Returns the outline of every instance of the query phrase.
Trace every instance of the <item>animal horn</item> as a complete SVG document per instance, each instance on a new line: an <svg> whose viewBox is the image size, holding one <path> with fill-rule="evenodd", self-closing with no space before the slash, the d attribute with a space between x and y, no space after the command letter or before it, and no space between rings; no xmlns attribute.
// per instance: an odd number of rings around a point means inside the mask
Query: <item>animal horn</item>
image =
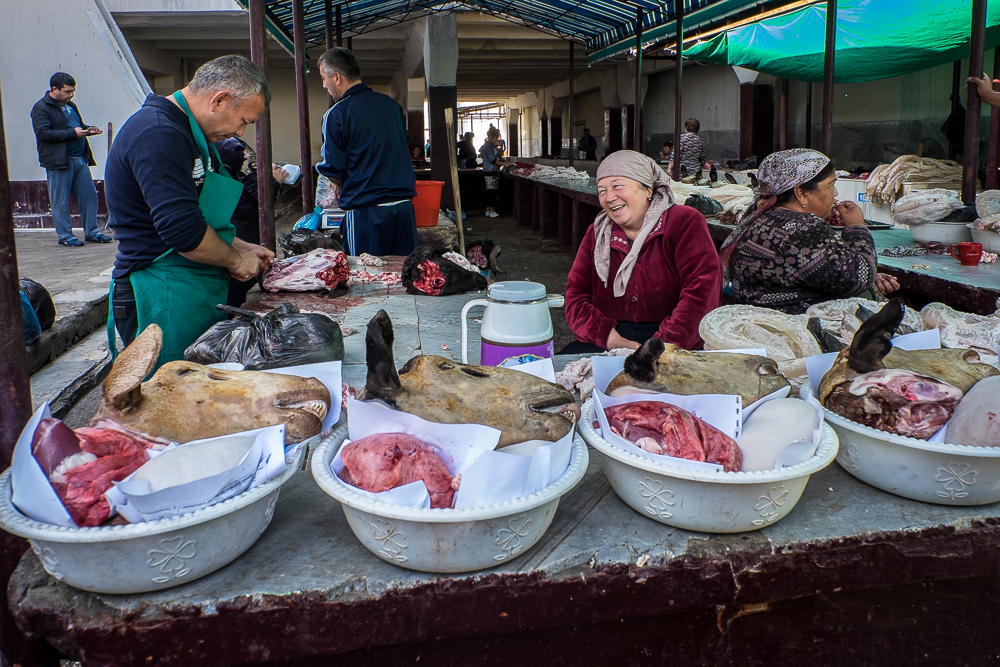
<svg viewBox="0 0 1000 667"><path fill-rule="evenodd" d="M114 410L125 413L141 404L141 381L154 369L162 347L163 337L161 328L155 324L150 324L139 336L118 355L108 376L102 386L103 396L111 405Z"/></svg>
<svg viewBox="0 0 1000 667"><path fill-rule="evenodd" d="M366 335L366 359L368 370L366 382L366 391L375 397L384 398L387 392L402 390L402 386L396 370L393 354L394 333L391 320L385 310L381 309L368 323Z"/></svg>
<svg viewBox="0 0 1000 667"><path fill-rule="evenodd" d="M902 300L897 297L891 300L880 310L865 321L854 335L848 354L847 366L859 373L868 373L885 367L882 361L892 348L891 337L902 321L905 311Z"/></svg>
<svg viewBox="0 0 1000 667"><path fill-rule="evenodd" d="M488 265L496 274L505 274L506 272L499 268L498 258L501 251L500 246L494 246L494 247L489 256L488 261Z"/></svg>
<svg viewBox="0 0 1000 667"><path fill-rule="evenodd" d="M665 346L662 340L654 337L649 339L638 349L625 359L623 369L626 376L643 382L652 382L655 378L657 361L665 350Z"/></svg>

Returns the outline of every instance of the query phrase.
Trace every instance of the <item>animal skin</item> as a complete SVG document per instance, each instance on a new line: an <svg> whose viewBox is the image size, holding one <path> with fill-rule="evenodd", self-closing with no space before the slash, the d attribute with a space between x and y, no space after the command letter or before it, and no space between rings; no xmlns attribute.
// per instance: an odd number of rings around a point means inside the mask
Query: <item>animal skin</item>
<svg viewBox="0 0 1000 667"><path fill-rule="evenodd" d="M572 429L580 413L571 393L561 386L514 369L463 364L434 355L419 355L409 360L397 374L392 349L394 337L391 320L383 309L368 324L366 339L368 372L366 386L358 395L358 400L380 400L393 408L437 423L476 423L495 427L502 431L498 448L530 440L557 441Z"/></svg>
<svg viewBox="0 0 1000 667"><path fill-rule="evenodd" d="M664 344L659 338L651 338L625 360L624 369L609 384L605 393L614 396L635 393L668 393L680 395L713 394L740 395L744 405L749 405L759 399L789 385L788 380L780 373L776 362L766 357L745 354L716 352L690 352L671 344Z"/></svg>
<svg viewBox="0 0 1000 667"><path fill-rule="evenodd" d="M185 361L176 361L165 364L146 382L141 381L154 367L162 345L162 330L152 323L117 358L108 377L103 384L102 401L92 423L102 418L109 418L131 429L182 443L204 438L220 436L282 423L286 425L286 443L300 442L319 433L331 403L330 393L319 380L264 372L248 371L225 371Z"/></svg>

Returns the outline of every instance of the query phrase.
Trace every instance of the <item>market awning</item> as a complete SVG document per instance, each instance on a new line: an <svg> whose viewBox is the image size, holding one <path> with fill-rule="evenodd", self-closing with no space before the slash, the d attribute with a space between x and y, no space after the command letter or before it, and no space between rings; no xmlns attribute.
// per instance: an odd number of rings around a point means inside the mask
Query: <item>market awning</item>
<svg viewBox="0 0 1000 667"><path fill-rule="evenodd" d="M839 0L837 18L835 81L839 83L863 82L897 76L969 57L971 0L957 0L953 3L942 3L937 0L912 0L905 2L890 0ZM698 61L733 65L793 80L823 82L826 4L822 2L788 14L732 29L690 46L685 44L684 55ZM1000 2L990 2L987 11L986 50L1000 45Z"/></svg>

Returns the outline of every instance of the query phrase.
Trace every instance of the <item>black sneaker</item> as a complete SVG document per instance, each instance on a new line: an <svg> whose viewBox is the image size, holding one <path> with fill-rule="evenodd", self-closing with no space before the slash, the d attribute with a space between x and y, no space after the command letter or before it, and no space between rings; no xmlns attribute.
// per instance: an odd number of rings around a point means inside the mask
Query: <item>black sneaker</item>
<svg viewBox="0 0 1000 667"><path fill-rule="evenodd" d="M64 240L60 239L57 244L70 247L81 247L85 244L74 236L69 239Z"/></svg>
<svg viewBox="0 0 1000 667"><path fill-rule="evenodd" d="M113 239L107 236L100 233L97 233L95 236L87 238L87 242L102 243L109 243L113 241Z"/></svg>

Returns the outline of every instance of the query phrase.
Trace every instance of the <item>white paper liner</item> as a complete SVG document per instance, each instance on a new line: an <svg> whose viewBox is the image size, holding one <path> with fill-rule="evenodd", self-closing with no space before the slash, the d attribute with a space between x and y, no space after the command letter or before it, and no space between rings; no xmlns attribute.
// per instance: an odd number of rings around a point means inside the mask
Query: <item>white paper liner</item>
<svg viewBox="0 0 1000 667"><path fill-rule="evenodd" d="M454 498L453 508L458 509L497 504L541 490L563 475L569 464L573 430L557 442L531 441L494 451L501 434L500 430L480 424L443 424L427 421L414 415L394 410L380 403L358 401L352 398L348 400L349 438L334 456L331 467L337 482L357 493L394 505L430 509L430 498L424 483L420 481L378 493L371 493L348 484L338 477L343 465L340 453L348 443L378 433L404 433L418 438L436 450L452 475L461 475L461 484Z"/></svg>

